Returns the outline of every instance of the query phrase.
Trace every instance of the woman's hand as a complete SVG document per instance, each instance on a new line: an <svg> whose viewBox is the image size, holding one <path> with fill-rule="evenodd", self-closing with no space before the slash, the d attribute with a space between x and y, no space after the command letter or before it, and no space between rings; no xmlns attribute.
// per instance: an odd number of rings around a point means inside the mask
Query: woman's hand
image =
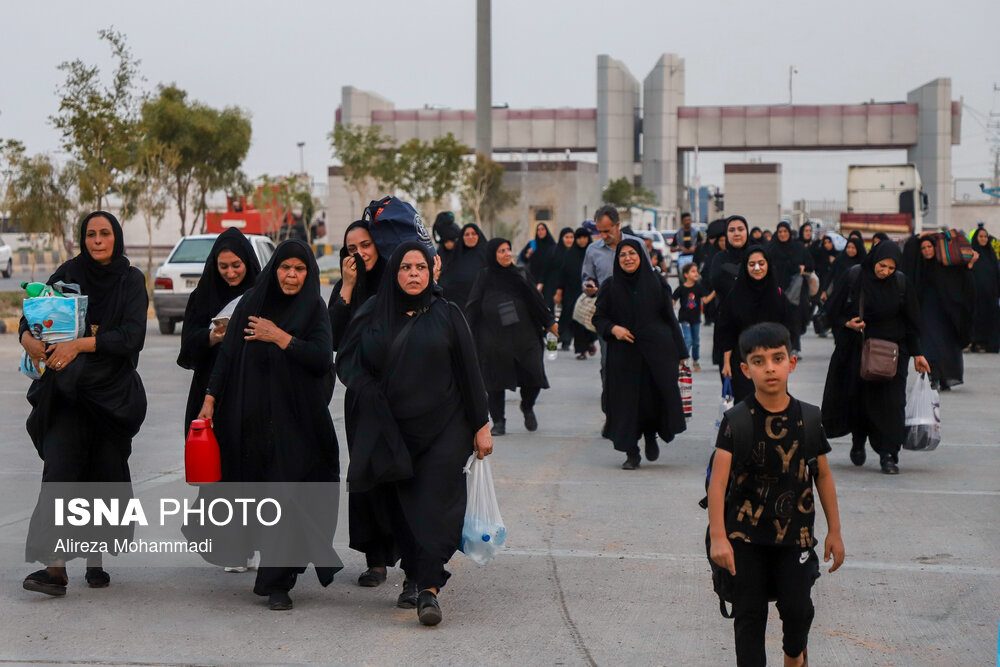
<svg viewBox="0 0 1000 667"><path fill-rule="evenodd" d="M210 347L221 343L225 336L227 324L214 327L209 333L209 339Z"/></svg>
<svg viewBox="0 0 1000 667"><path fill-rule="evenodd" d="M342 263L341 271L342 273L343 285L352 289L356 284L358 274L357 267L357 260L353 255L349 255Z"/></svg>
<svg viewBox="0 0 1000 667"><path fill-rule="evenodd" d="M197 419L211 420L214 414L215 398L210 395L206 395L206 396L201 409L198 414Z"/></svg>
<svg viewBox="0 0 1000 667"><path fill-rule="evenodd" d="M915 371L919 373L930 373L931 369L925 357L921 355L913 356L914 367Z"/></svg>
<svg viewBox="0 0 1000 667"><path fill-rule="evenodd" d="M969 269L972 269L974 265L979 258L980 256L978 252L979 251L973 251L972 259L969 261L968 266Z"/></svg>
<svg viewBox="0 0 1000 667"><path fill-rule="evenodd" d="M723 363L722 370L722 374L723 376L732 378L731 366L730 362L727 358Z"/></svg>
<svg viewBox="0 0 1000 667"><path fill-rule="evenodd" d="M474 448L478 459L482 459L492 453L493 449L493 441L488 422L476 432L474 440Z"/></svg>
<svg viewBox="0 0 1000 667"><path fill-rule="evenodd" d="M553 302L556 304L562 304L562 297L563 291L561 288L556 290L555 294L553 296Z"/></svg>
<svg viewBox="0 0 1000 667"><path fill-rule="evenodd" d="M558 339L559 334L558 323L553 323L553 325L546 330L551 333L557 337Z"/></svg>
<svg viewBox="0 0 1000 667"><path fill-rule="evenodd" d="M635 339L632 333L626 328L619 325L612 326L611 333L620 341L634 343Z"/></svg>
<svg viewBox="0 0 1000 667"><path fill-rule="evenodd" d="M54 370L61 371L73 361L81 351L80 343L82 339L74 339L74 340L57 343L49 345L46 350L47 358L46 364L48 368L53 368Z"/></svg>
<svg viewBox="0 0 1000 667"><path fill-rule="evenodd" d="M436 254L433 261L433 279L436 283L439 281L442 269L442 261L440 255Z"/></svg>
<svg viewBox="0 0 1000 667"><path fill-rule="evenodd" d="M268 319L254 316L249 316L248 326L245 330L246 335L245 340L251 341L268 342L276 344L282 349L286 348L292 337L281 329L274 323Z"/></svg>
<svg viewBox="0 0 1000 667"><path fill-rule="evenodd" d="M36 339L26 330L21 337L21 344L28 356L37 371L41 372L40 364L46 361L46 344Z"/></svg>
<svg viewBox="0 0 1000 667"><path fill-rule="evenodd" d="M865 327L865 322L858 317L855 317L845 323L845 326L855 331L862 332Z"/></svg>
<svg viewBox="0 0 1000 667"><path fill-rule="evenodd" d="M687 366L687 362L689 361L689 358L685 358L680 360L679 364L679 368L681 368Z"/></svg>

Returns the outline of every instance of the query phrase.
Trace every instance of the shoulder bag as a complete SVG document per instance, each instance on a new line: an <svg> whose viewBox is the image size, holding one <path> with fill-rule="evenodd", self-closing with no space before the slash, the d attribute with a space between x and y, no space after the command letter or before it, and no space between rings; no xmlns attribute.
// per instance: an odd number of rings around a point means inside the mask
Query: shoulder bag
<svg viewBox="0 0 1000 667"><path fill-rule="evenodd" d="M891 341L883 339L866 337L863 329L862 331L863 342L860 366L860 376L862 380L873 382L883 382L891 380L896 376L899 353L899 348L897 344ZM861 286L859 300L859 318L864 321L864 290Z"/></svg>

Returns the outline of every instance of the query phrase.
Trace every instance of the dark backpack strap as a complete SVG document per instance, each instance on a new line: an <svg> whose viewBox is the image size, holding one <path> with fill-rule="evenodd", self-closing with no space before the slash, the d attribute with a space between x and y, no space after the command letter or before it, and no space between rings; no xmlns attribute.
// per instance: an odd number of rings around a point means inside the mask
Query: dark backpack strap
<svg viewBox="0 0 1000 667"><path fill-rule="evenodd" d="M753 422L751 413L746 401L742 401L724 413L732 434L733 450L731 469L732 474L742 470L750 456L753 437Z"/></svg>
<svg viewBox="0 0 1000 667"><path fill-rule="evenodd" d="M811 404L799 401L802 416L804 437L804 449L803 454L812 477L816 478L818 471L818 452L824 437L822 426L822 416L820 408Z"/></svg>

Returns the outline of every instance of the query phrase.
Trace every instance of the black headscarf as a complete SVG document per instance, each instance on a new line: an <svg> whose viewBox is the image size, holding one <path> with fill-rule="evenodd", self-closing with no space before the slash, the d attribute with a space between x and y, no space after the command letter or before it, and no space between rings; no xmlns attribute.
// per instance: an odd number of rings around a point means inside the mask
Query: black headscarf
<svg viewBox="0 0 1000 667"><path fill-rule="evenodd" d="M321 299L318 264L310 247L304 242L298 239L289 239L279 244L270 260L251 289L246 292L240 302L238 308L248 319L237 323L239 332L246 328L249 316L264 317L271 320L284 331L293 336L301 332L309 323L315 308L315 301ZM278 267L289 258L298 258L307 266L307 274L304 283L299 292L293 295L287 295L282 291L277 278Z"/></svg>
<svg viewBox="0 0 1000 667"><path fill-rule="evenodd" d="M903 254L897 243L889 242L883 242L874 247L861 263L861 276L859 289L864 290L865 297L864 312L864 320L874 319L875 320L886 319L895 315L899 309L899 289L895 272L884 279L879 279L875 274L875 265L884 260L894 260L897 272L902 270Z"/></svg>
<svg viewBox="0 0 1000 667"><path fill-rule="evenodd" d="M368 298L376 293L380 284L386 263L385 259L380 254L371 270L367 269L364 262L359 253L355 253L354 257L356 261L357 277L351 299L351 313L355 312ZM369 231L369 223L363 220L358 220L351 223L345 231L343 244L340 251L341 267L348 255L347 244L347 237L350 232L359 228ZM334 289L334 294L339 294L342 279Z"/></svg>
<svg viewBox="0 0 1000 667"><path fill-rule="evenodd" d="M881 242L890 240L889 236L883 232L876 232L872 238L873 246L875 241L878 240L881 244Z"/></svg>
<svg viewBox="0 0 1000 667"><path fill-rule="evenodd" d="M845 273L850 267L861 263L865 260L867 253L863 241L857 237L852 237L847 240L847 245L853 246L856 250L856 254L853 258L847 254L846 249L839 254L834 262L834 272L838 275Z"/></svg>
<svg viewBox="0 0 1000 667"><path fill-rule="evenodd" d="M768 246L769 262L771 266L769 274L773 271L780 287L787 288L793 276L799 273L799 266L811 264L806 250L802 243L797 239L792 238L791 225L787 222L782 220L777 226L774 236ZM789 237L787 241L781 241L778 232L783 228L788 231Z"/></svg>
<svg viewBox="0 0 1000 667"><path fill-rule="evenodd" d="M496 257L497 251L504 245L510 246L510 240L495 237L487 243L487 255L486 266L484 270L485 290L496 290L517 296L530 304L534 298L535 286L529 284L523 272L512 263L505 267L500 265Z"/></svg>
<svg viewBox="0 0 1000 667"><path fill-rule="evenodd" d="M746 251L736 283L727 302L727 307L732 308L737 315L736 320L744 322L762 322L766 321L784 323L786 311L785 298L780 289L769 248L762 245L751 245ZM768 264L767 272L763 278L755 279L750 275L747 263L753 253L761 253Z"/></svg>
<svg viewBox="0 0 1000 667"><path fill-rule="evenodd" d="M398 284L398 273L404 257L410 251L419 250L428 264L428 270L432 272L433 262L426 248L420 242L407 242L398 245L389 261L376 298L374 315L377 323L376 327L382 329L383 348L392 342L388 338L399 330L407 319L406 313L412 311L420 312L426 310L434 300L434 281L430 279L427 286L419 295L409 295ZM391 330L387 329L383 324L390 324Z"/></svg>
<svg viewBox="0 0 1000 667"><path fill-rule="evenodd" d="M557 245L548 226L543 223L537 223L534 239L535 246L532 254L528 261L529 268L533 280L540 282L544 281L557 250ZM538 228L543 226L547 233L543 239L538 236Z"/></svg>
<svg viewBox="0 0 1000 667"><path fill-rule="evenodd" d="M196 351L199 347L190 345L190 336L204 336L204 328L208 326L214 316L226 305L249 290L254 284L260 272L259 262L250 242L240 230L231 227L222 232L217 238L207 258L197 286L188 299L184 317L184 328L182 332L182 343L177 362L183 368L194 369L198 362ZM220 274L217 266L219 254L227 251L232 252L242 261L246 268L246 273L240 284L231 287Z"/></svg>
<svg viewBox="0 0 1000 667"><path fill-rule="evenodd" d="M99 210L91 213L84 218L80 226L79 242L80 252L77 256L66 263L65 268L81 286L82 292L88 296L88 322L95 324L103 324L110 308L114 308L118 296L117 292L123 276L129 271L130 263L125 255L123 232L121 225L113 214ZM91 256L86 246L86 235L90 221L98 216L109 220L114 236L114 246L110 264L102 265Z"/></svg>
<svg viewBox="0 0 1000 667"><path fill-rule="evenodd" d="M653 270L649 260L644 252L643 244L636 239L623 238L616 249L612 275L610 314L613 322L619 323L634 332L649 321L660 318L662 302L658 295L663 292L663 284ZM626 272L620 265L620 254L624 247L633 248L639 255L639 267L631 274Z"/></svg>
<svg viewBox="0 0 1000 667"><path fill-rule="evenodd" d="M863 236L861 232L857 230L854 230L849 233L848 238L848 239L855 238L860 239L863 243Z"/></svg>
<svg viewBox="0 0 1000 667"><path fill-rule="evenodd" d="M763 232L759 227L755 226L750 230L748 237L748 243L756 243L760 242L763 238Z"/></svg>
<svg viewBox="0 0 1000 667"><path fill-rule="evenodd" d="M726 232L723 236L726 240L725 249L721 250L713 256L709 271L709 284L718 294L720 301L726 298L738 275L745 258L745 251L749 241L749 232L746 236L747 240L743 245L737 247L730 243L728 236L728 227L735 221L741 222L745 230L750 229L746 220L743 216L735 215L726 219L725 226Z"/></svg>
<svg viewBox="0 0 1000 667"><path fill-rule="evenodd" d="M993 247L994 237L988 235L987 243L984 245L979 243L978 239L979 233L983 228L978 228L972 238L971 243L973 250L980 255L973 267L973 271L977 276L982 276L985 280L990 275L994 281L1000 273L1000 262Z"/></svg>

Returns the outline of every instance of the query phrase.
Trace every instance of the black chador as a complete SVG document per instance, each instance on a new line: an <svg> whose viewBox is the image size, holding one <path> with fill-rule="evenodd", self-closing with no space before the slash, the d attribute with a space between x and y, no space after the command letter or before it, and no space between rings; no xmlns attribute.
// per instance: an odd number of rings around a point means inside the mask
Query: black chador
<svg viewBox="0 0 1000 667"><path fill-rule="evenodd" d="M740 352L738 348L738 337L744 330L757 323L770 322L778 323L790 328L791 321L794 316L793 306L789 303L780 290L768 250L761 246L752 246L746 249L745 260L741 266L739 276L728 298L722 303L718 315L716 336L721 354L730 351L730 368L734 402L738 403L754 392L754 386L751 380L744 375L740 367ZM767 273L761 279L753 279L746 264L754 254L759 254L768 264Z"/></svg>
<svg viewBox="0 0 1000 667"><path fill-rule="evenodd" d="M179 366L194 371L185 411L184 430L185 435L191 422L197 416L203 403L211 372L221 348L221 343L212 345L210 339L210 327L212 319L229 303L251 288L260 272L260 266L249 240L238 229L230 228L220 234L207 258L198 285L189 297L184 316L180 351L177 360ZM245 267L246 273L238 285L230 286L218 271L218 256L227 251L235 254Z"/></svg>
<svg viewBox="0 0 1000 667"><path fill-rule="evenodd" d="M593 321L598 333L607 340L606 388L608 437L613 441L615 449L638 457L638 440L641 435L654 431L667 443L686 428L678 382L679 362L688 355L674 310L669 284L654 272L639 242L633 239L624 239L617 249L612 277L604 282L598 293ZM623 248L633 248L640 256L639 268L630 275L620 266L619 258ZM615 325L625 327L634 335L635 342L620 341L610 332Z"/></svg>
<svg viewBox="0 0 1000 667"><path fill-rule="evenodd" d="M336 482L339 478L338 444L328 406L333 394L332 344L329 314L320 294L319 270L311 248L300 240L282 241L257 281L237 305L210 380L210 394L216 398L214 424L222 455L223 482ZM314 522L301 521L301 526L312 524L310 534L301 536L303 545L308 545L321 584L328 585L341 564L332 546L336 518L322 517ZM261 563L254 589L261 596L292 589L297 574L304 572L307 561L296 567L268 567L267 547L250 544L247 550L260 549ZM284 350L276 343L244 339L252 316L265 318L293 338ZM286 295L278 284L277 272L282 263L295 258L306 265L306 279L295 295ZM310 508L295 508L307 513Z"/></svg>
<svg viewBox="0 0 1000 667"><path fill-rule="evenodd" d="M973 322L972 343L974 349L992 353L1000 352L1000 306L997 301L1000 297L1000 264L993 246L995 239L982 229L978 229L972 240L972 248L979 253L979 257L973 267L973 276L975 281L976 303ZM981 243L981 237L985 237L985 243Z"/></svg>
<svg viewBox="0 0 1000 667"><path fill-rule="evenodd" d="M486 265L487 253L486 249L487 239L480 228L472 222L462 227L462 234L457 243L456 248L448 262L442 269L440 284L446 299L462 306L466 303L473 284L481 269ZM467 246L464 236L469 229L475 231L478 240L474 246Z"/></svg>
<svg viewBox="0 0 1000 667"><path fill-rule="evenodd" d="M328 304L333 340L333 349L337 350L350 321L363 303L377 292L387 260L379 254L371 270L367 269L360 254L354 253L357 276L349 304L339 297L344 283L342 278L335 284ZM347 245L347 235L357 229L368 230L368 222L359 220L351 223L345 231L344 242L340 251L341 267L348 256Z"/></svg>
<svg viewBox="0 0 1000 667"><path fill-rule="evenodd" d="M722 308L737 279L745 259L745 252L748 241L744 241L742 245L737 246L732 242L732 238L728 231L731 226L742 223L744 234L748 234L748 226L746 220L741 216L731 216L726 221L726 248L716 253L712 258L708 273L709 286L711 290L715 291L717 298L713 300L718 303L718 308ZM722 351L718 338L718 328L713 330L713 363L721 366L723 362Z"/></svg>
<svg viewBox="0 0 1000 667"><path fill-rule="evenodd" d="M503 391L522 388L522 410L531 410L540 389L549 387L544 367L542 337L543 331L554 324L554 316L546 306L542 296L520 268L513 265L501 266L496 257L498 249L511 244L506 239L494 238L488 242L486 267L481 271L471 291L465 310L475 340L484 383L490 395L491 414L495 422L504 421L503 402Z"/></svg>
<svg viewBox="0 0 1000 667"><path fill-rule="evenodd" d="M389 511L407 579L423 589L442 587L450 575L443 567L460 546L466 501L466 487L462 468L473 450L474 433L487 423L486 395L471 334L459 306L433 295L433 280L421 294L409 295L398 285L398 272L404 256L410 251L419 251L430 268L432 261L421 244L409 242L396 247L376 298L365 303L352 321L337 356L338 377L357 395L349 416L357 425L347 477L350 493L387 484L392 502Z"/></svg>

